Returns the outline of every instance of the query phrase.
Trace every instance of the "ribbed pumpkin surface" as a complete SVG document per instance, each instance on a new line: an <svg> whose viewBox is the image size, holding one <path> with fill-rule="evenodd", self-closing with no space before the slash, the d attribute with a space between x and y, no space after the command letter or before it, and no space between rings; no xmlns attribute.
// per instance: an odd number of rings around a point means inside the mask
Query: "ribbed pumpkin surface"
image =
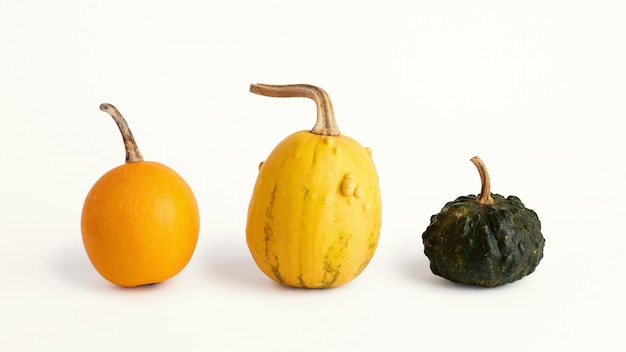
<svg viewBox="0 0 626 352"><path fill-rule="evenodd" d="M516 281L532 273L542 259L545 240L541 233L541 224L535 212L525 207L518 197L510 196L506 198L497 194L492 194L494 203L490 205L478 205L474 195L460 197L446 204L440 213L432 216L430 224L422 235L424 247L424 252L430 261L430 267L433 273L453 281L460 283L492 287Z"/></svg>

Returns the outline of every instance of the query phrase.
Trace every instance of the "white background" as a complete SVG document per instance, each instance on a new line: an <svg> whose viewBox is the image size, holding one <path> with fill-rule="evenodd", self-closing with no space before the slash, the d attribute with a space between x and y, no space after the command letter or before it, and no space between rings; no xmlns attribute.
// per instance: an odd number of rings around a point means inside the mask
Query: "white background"
<svg viewBox="0 0 626 352"><path fill-rule="evenodd" d="M626 115L626 4L622 1L329 1L168 1L25 0L0 2L0 348L4 351L155 351L434 351L459 349L477 351L623 351L625 217L626 166L623 122ZM259 164L287 134L314 126L315 106L309 99L277 99L250 94L249 83L308 83L320 86L330 94L341 131L373 149L383 200L383 225L377 253L362 275L346 285L332 290L285 289L264 276L253 263L245 243L246 211ZM79 224L83 200L93 183L106 171L124 162L124 149L116 125L98 107L101 102L113 103L125 115L146 159L162 162L179 171L194 190L201 210L201 232L195 255L183 272L167 282L149 287L122 290L96 274L82 247ZM494 193L517 196L542 219L546 255L533 275L493 290L455 285L431 274L420 238L432 215L454 197L480 192L478 173L468 159L477 154L488 164Z"/></svg>

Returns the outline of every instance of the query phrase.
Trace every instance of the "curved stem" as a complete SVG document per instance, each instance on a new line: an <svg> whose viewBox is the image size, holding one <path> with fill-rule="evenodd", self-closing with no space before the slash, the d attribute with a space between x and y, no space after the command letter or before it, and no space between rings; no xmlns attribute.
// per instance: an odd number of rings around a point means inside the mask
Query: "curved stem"
<svg viewBox="0 0 626 352"><path fill-rule="evenodd" d="M122 135L126 152L126 163L139 162L143 161L143 157L140 151L130 130L126 121L120 112L113 105L106 103L100 104L100 110L101 110L107 113L113 118L117 125Z"/></svg>
<svg viewBox="0 0 626 352"><path fill-rule="evenodd" d="M479 172L481 181L481 192L479 196L476 200L477 203L481 205L490 205L494 203L492 196L491 198L490 179L486 167L483 162L478 156L475 156L469 160L477 167Z"/></svg>
<svg viewBox="0 0 626 352"><path fill-rule="evenodd" d="M321 88L312 85L304 84L278 85L258 84L250 84L250 92L261 95L273 97L305 97L314 100L317 108L317 121L311 132L315 134L322 135L337 136L341 134L335 119L331 100L328 94Z"/></svg>

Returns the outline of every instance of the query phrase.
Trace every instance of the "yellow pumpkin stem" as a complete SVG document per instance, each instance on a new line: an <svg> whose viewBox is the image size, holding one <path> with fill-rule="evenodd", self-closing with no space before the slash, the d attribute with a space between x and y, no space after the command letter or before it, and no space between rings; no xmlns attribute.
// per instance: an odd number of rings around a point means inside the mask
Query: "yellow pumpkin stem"
<svg viewBox="0 0 626 352"><path fill-rule="evenodd" d="M470 159L470 160L477 168L480 175L481 183L481 192L479 196L476 200L476 203L483 205L490 205L495 202L491 196L490 183L490 178L485 165L481 159L477 155Z"/></svg>
<svg viewBox="0 0 626 352"><path fill-rule="evenodd" d="M126 152L126 163L139 162L143 161L143 157L138 147L126 121L120 112L113 105L106 103L100 104L100 110L109 114L113 118L117 125L122 135Z"/></svg>
<svg viewBox="0 0 626 352"><path fill-rule="evenodd" d="M314 100L317 108L317 121L311 132L318 135L339 136L341 133L335 119L331 100L328 94L321 88L312 85L304 84L278 85L258 84L251 84L250 88L250 92L261 95L273 97L305 97Z"/></svg>

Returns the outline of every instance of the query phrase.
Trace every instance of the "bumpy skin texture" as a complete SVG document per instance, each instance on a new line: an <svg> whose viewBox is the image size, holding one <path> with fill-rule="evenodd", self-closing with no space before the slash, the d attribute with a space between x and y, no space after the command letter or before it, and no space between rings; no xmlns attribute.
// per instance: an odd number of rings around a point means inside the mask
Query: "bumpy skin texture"
<svg viewBox="0 0 626 352"><path fill-rule="evenodd" d="M322 136L301 130L285 138L272 152L260 168L249 207L246 230L248 246L257 265L268 277L286 286L313 288L328 288L342 285L353 279L363 271L372 257L377 246L381 224L381 201L378 176L369 150L347 136Z"/></svg>
<svg viewBox="0 0 626 352"><path fill-rule="evenodd" d="M518 280L532 273L542 259L545 240L541 232L541 224L535 212L525 207L518 197L513 196L505 197L493 193L494 205L480 205L476 203L476 196L472 195L459 197L455 200L446 204L440 213L432 216L430 224L422 235L425 255L429 258L432 273L459 283L489 287L494 287Z"/></svg>

